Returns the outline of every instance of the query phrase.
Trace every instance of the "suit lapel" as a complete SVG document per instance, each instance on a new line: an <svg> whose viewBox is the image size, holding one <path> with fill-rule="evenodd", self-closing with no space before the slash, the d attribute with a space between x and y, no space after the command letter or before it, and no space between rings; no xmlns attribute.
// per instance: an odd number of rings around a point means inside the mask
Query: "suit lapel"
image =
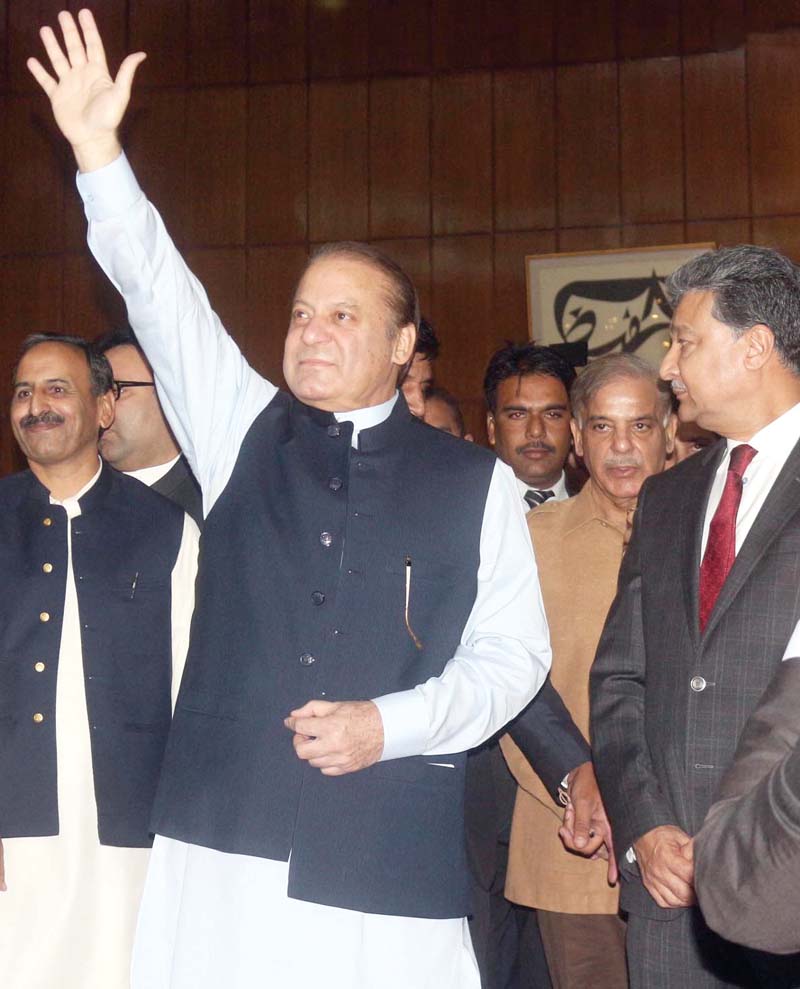
<svg viewBox="0 0 800 989"><path fill-rule="evenodd" d="M683 492L683 504L681 514L681 573L689 630L695 650L699 645L700 638L699 623L699 577L702 537L706 508L718 465L725 451L725 441L719 441L702 454L696 456L703 459L703 468L695 483L685 485Z"/></svg>
<svg viewBox="0 0 800 989"><path fill-rule="evenodd" d="M724 583L705 629L704 638L712 631L743 586L754 568L784 528L800 509L800 441L793 449L772 487L745 540Z"/></svg>

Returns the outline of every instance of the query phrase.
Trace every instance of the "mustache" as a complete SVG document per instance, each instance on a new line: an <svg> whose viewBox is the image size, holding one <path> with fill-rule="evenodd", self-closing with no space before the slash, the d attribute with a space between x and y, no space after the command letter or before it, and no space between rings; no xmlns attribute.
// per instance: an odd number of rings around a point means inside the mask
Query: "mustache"
<svg viewBox="0 0 800 989"><path fill-rule="evenodd" d="M620 457L615 457L605 458L604 465L607 469L612 468L626 468L630 467L635 468L640 468L642 465L638 458L630 457L618 456Z"/></svg>
<svg viewBox="0 0 800 989"><path fill-rule="evenodd" d="M531 441L531 442L516 448L516 453L521 454L530 450L539 450L551 453L555 453L555 447L542 441Z"/></svg>
<svg viewBox="0 0 800 989"><path fill-rule="evenodd" d="M670 387L673 393L680 391L685 391L686 387L682 380L678 378L670 380Z"/></svg>
<svg viewBox="0 0 800 989"><path fill-rule="evenodd" d="M19 421L19 425L23 430L41 424L63 424L65 420L63 416L53 411L46 411L38 415L27 414Z"/></svg>

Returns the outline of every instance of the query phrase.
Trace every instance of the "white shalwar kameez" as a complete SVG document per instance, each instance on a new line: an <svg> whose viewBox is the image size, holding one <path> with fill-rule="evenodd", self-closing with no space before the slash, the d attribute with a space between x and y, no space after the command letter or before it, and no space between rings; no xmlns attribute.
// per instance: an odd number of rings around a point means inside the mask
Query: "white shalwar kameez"
<svg viewBox="0 0 800 989"><path fill-rule="evenodd" d="M99 844L77 595L72 564L71 526L67 526L67 576L56 690L56 726L59 832L57 836L4 839L7 892L0 894L0 985L5 989L129 989L130 956L137 914L151 849L104 846ZM186 515L181 546L172 575L173 703L185 660L193 602L199 531L193 521ZM80 515L79 499L96 483L100 471L74 498L50 502L64 507L70 520Z"/></svg>
<svg viewBox="0 0 800 989"><path fill-rule="evenodd" d="M440 920L366 914L288 898L288 863L227 853L156 836L142 904L132 967L132 989L280 989L300 982L329 989L478 989L480 982L465 917ZM250 368L210 307L202 287L186 268L154 208L146 201L123 155L107 167L77 177L90 225L89 244L98 261L125 298L130 321L152 365L162 406L202 488L206 516L229 481L244 436L278 389ZM512 472L498 460L489 487L481 533L477 596L458 649L441 674L411 690L374 698L384 721L384 759L462 751L481 743L516 715L538 691L550 666L550 646L534 558ZM387 419L397 395L381 405L336 416L354 423L353 445L361 431Z"/></svg>

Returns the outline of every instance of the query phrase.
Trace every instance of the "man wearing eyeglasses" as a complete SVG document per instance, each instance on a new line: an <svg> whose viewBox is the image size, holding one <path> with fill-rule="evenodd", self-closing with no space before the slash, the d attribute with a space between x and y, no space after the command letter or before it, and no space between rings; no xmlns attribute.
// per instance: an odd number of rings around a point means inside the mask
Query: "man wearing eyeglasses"
<svg viewBox="0 0 800 989"><path fill-rule="evenodd" d="M201 528L202 524L202 497L199 486L166 421L156 390L151 368L131 329L110 334L98 341L98 350L106 356L114 375L114 389L116 398L114 422L100 434L99 448L103 459L117 469L136 478L182 507Z"/></svg>

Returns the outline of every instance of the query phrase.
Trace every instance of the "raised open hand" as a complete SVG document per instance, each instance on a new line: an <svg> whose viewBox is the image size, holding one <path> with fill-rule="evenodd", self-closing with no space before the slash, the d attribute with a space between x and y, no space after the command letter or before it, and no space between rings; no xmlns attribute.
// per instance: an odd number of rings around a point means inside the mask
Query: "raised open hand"
<svg viewBox="0 0 800 989"><path fill-rule="evenodd" d="M60 129L72 146L81 171L95 170L115 159L121 153L116 131L128 105L135 70L146 56L141 52L128 55L121 64L115 79L111 78L102 41L93 16L89 10L83 8L78 15L81 31L69 11L61 11L57 17L63 36L63 50L52 28L45 26L40 31L40 35L53 70L55 79L36 58L29 58L26 65L50 99L56 121Z"/></svg>

